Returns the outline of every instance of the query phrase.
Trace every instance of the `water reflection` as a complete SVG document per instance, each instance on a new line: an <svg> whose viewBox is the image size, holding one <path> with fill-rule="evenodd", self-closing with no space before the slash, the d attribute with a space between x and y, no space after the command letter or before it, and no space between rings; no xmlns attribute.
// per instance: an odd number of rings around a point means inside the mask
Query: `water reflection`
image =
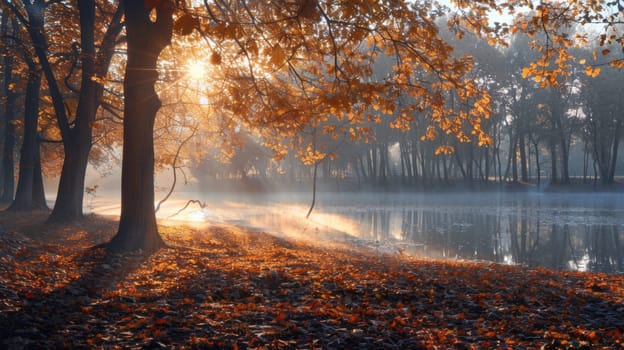
<svg viewBox="0 0 624 350"><path fill-rule="evenodd" d="M484 260L500 263L520 264L531 267L540 266L564 270L597 271L613 273L624 273L624 257L621 244L624 234L620 217L615 216L621 211L613 209L578 207L567 204L552 207L552 203L526 202L505 202L489 207L477 205L445 205L382 208L378 207L356 210L345 207L333 207L343 215L355 217L359 223L360 237L378 242L393 242L413 254L433 258Z"/></svg>
<svg viewBox="0 0 624 350"><path fill-rule="evenodd" d="M229 223L297 238L341 240L348 243L363 244L385 251L399 251L430 258L483 260L509 264L519 264L531 267L540 266L565 270L596 271L612 273L624 273L624 256L622 244L624 237L624 197L620 194L494 194L320 194L316 208L309 221L305 219L309 197L307 194L203 194L206 208L190 208L176 218L197 224ZM184 206L189 198L197 199L197 193L188 193L167 202L158 214L160 218L167 218ZM111 205L102 198L95 206L94 211L99 213L118 212L118 204Z"/></svg>

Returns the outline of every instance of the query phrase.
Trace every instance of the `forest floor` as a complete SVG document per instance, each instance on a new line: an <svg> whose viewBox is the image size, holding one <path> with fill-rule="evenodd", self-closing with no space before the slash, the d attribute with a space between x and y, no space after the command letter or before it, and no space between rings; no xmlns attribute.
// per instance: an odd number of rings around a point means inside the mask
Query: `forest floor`
<svg viewBox="0 0 624 350"><path fill-rule="evenodd" d="M624 276L531 269L487 263L434 261L377 252L345 245L286 240L268 234L227 226L215 226L201 230L179 226L160 226L161 233L170 247L148 256L142 254L108 255L92 246L106 241L114 234L117 225L114 220L93 216L73 225L43 225L47 213L23 214L0 212L0 348L144 348L319 349L323 348L378 349L479 349L500 348L523 349L624 349Z"/></svg>

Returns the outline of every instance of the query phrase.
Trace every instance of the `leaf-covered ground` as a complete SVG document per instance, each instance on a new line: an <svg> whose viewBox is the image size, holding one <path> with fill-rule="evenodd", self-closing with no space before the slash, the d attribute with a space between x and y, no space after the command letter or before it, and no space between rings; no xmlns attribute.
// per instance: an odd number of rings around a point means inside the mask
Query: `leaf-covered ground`
<svg viewBox="0 0 624 350"><path fill-rule="evenodd" d="M158 348L319 349L332 348L369 349L487 349L491 348L598 349L624 349L624 276L536 270L483 263L428 261L342 246L323 246L306 242L284 240L265 233L248 232L231 227L213 227L203 232L184 227L163 226L161 231L171 247L148 257L138 253L109 256L90 247L107 239L115 232L116 223L96 216L72 226L42 226L46 213L23 215L1 212L0 220L0 348Z"/></svg>

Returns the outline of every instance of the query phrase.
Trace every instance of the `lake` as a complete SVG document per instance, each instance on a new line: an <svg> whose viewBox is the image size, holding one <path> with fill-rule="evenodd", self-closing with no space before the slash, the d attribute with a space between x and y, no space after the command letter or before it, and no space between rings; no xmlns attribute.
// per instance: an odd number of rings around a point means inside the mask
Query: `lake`
<svg viewBox="0 0 624 350"><path fill-rule="evenodd" d="M233 224L288 237L343 243L369 247L384 253L408 254L419 257L438 259L490 261L505 264L517 264L533 267L539 266L563 270L594 271L617 273L624 273L624 195L616 193L598 193L582 194L529 192L525 193L349 193L339 194L319 192L315 209L309 219L304 219L311 201L311 193L249 194L213 194L181 193L164 204L158 216L163 219L182 220L195 225L222 224ZM95 198L90 205L94 212L118 215L118 205L111 204L102 198ZM175 215L192 198L205 203L204 209L195 203Z"/></svg>

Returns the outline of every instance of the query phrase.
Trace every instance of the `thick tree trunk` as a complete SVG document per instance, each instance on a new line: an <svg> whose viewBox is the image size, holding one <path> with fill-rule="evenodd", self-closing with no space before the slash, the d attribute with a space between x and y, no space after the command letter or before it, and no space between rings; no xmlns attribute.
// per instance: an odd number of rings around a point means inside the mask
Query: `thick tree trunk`
<svg viewBox="0 0 624 350"><path fill-rule="evenodd" d="M47 221L51 223L56 223L69 222L83 218L83 195L88 157L91 144L91 132L78 133L78 129L72 129L69 140L65 141L64 158L57 194L56 201L52 212Z"/></svg>
<svg viewBox="0 0 624 350"><path fill-rule="evenodd" d="M2 42L3 59L2 70L3 83L2 87L5 98L4 110L2 112L2 133L0 140L3 144L2 151L0 155L1 159L0 164L0 203L9 203L13 201L15 188L14 175L14 160L15 130L13 123L16 101L16 95L11 87L13 80L13 56L6 52L7 41L3 37ZM3 10L1 26L1 31L2 35L9 34L9 16ZM15 21L12 27L16 27Z"/></svg>
<svg viewBox="0 0 624 350"><path fill-rule="evenodd" d="M64 137L64 159L55 206L47 222L67 222L79 219L83 216L83 195L88 158L91 147L92 137L91 125L95 119L97 104L96 90L97 84L92 78L96 75L95 68L95 0L80 0L79 4L81 37L81 59L82 67L81 86L76 115L75 127L68 131Z"/></svg>
<svg viewBox="0 0 624 350"><path fill-rule="evenodd" d="M33 198L33 185L36 177L35 174L36 169L41 170L41 166L36 166L36 161L40 158L36 155L39 151L39 144L37 138L37 130L39 106L39 98L41 82L41 74L35 66L31 66L29 69L25 100L24 129L23 139L20 156L19 175L17 189L14 201L8 209L14 211L27 211L39 209L44 209L47 207L34 207ZM41 174L37 177L41 179Z"/></svg>
<svg viewBox="0 0 624 350"><path fill-rule="evenodd" d="M157 7L157 22L150 21L149 10L144 5L144 1L132 1L125 4L128 56L124 84L124 136L122 170L122 193L121 214L118 232L107 245L110 251L129 251L142 250L146 252L154 252L164 245L157 229L154 206L154 160L153 133L154 121L161 104L154 88L158 75L156 68L159 54L171 42L173 5L163 0Z"/></svg>
<svg viewBox="0 0 624 350"><path fill-rule="evenodd" d="M69 142L70 136L70 132L69 123L67 119L62 94L58 85L52 68L47 56L48 52L47 40L44 27L45 4L41 1L36 1L32 3L25 3L25 8L28 14L28 31L36 54L46 79L63 139L65 153L67 154L73 145ZM63 203L65 209L74 202L69 199L57 196L56 204ZM72 216L75 212L67 211L68 218ZM67 167L67 159L64 160L63 169ZM55 204L55 209L53 213L58 212ZM69 172L65 169L61 174ZM81 212L81 208L75 210ZM55 221L64 221L62 220L52 220ZM80 194L83 194L81 189Z"/></svg>
<svg viewBox="0 0 624 350"><path fill-rule="evenodd" d="M33 183L32 196L32 204L34 208L49 209L46 201L45 194L43 178L41 162L40 151L40 143L41 142L37 141L34 164L35 164Z"/></svg>
<svg viewBox="0 0 624 350"><path fill-rule="evenodd" d="M103 38L96 62L94 37L95 31L95 0L81 0L77 2L80 14L81 42L81 59L82 79L78 106L73 128L68 119L64 97L59 87L52 67L48 58L48 46L44 26L44 17L47 4L42 0L36 0L31 2L24 2L24 8L28 16L27 23L23 23L28 30L35 52L45 76L57 119L64 146L65 157L55 207L48 221L61 222L71 221L82 217L82 206L84 191L84 183L89 154L91 147L92 132L91 128L103 89L92 78L96 76L105 76L114 52L117 37L122 29L121 23L123 11L121 5L111 19L110 24Z"/></svg>
<svg viewBox="0 0 624 350"><path fill-rule="evenodd" d="M4 130L4 142L2 154L2 160L0 164L1 168L1 175L2 181L0 191L0 203L9 203L13 201L15 189L14 168L14 157L15 135L15 129L12 122L14 117L14 97L8 97L7 100L11 100L11 103L7 102L3 123L5 124Z"/></svg>

